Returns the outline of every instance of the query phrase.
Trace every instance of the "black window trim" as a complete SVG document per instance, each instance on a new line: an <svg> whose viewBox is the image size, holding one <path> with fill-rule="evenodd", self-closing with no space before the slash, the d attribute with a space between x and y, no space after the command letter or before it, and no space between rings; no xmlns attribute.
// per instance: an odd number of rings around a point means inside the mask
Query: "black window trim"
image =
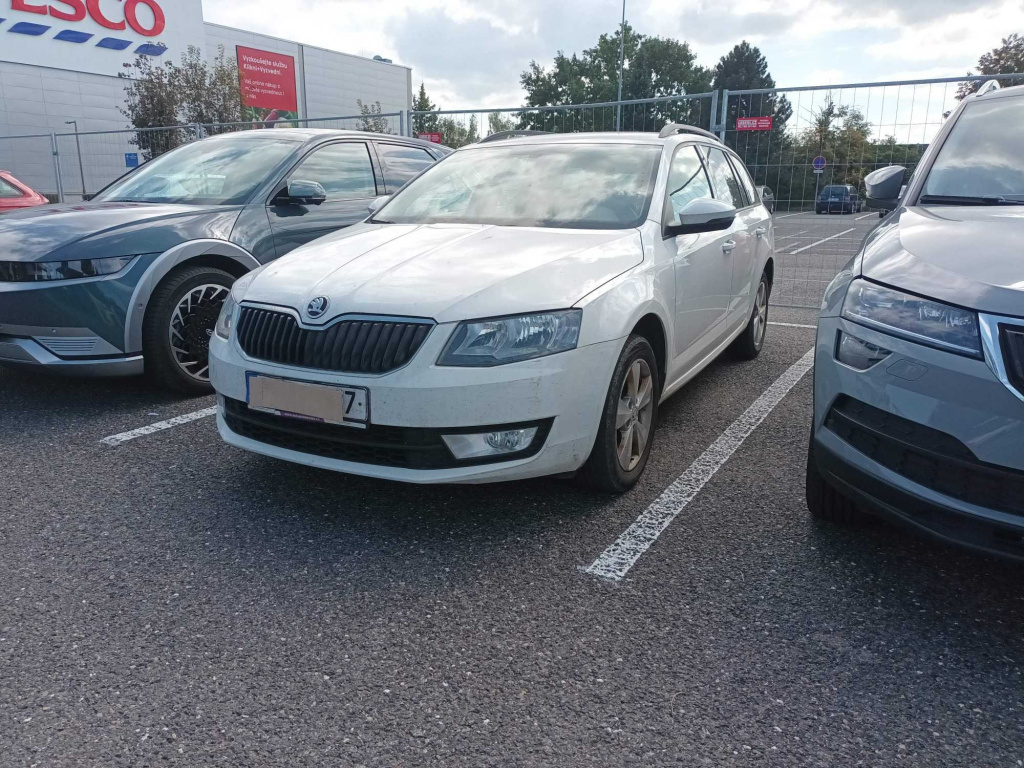
<svg viewBox="0 0 1024 768"><path fill-rule="evenodd" d="M372 139L374 154L380 165L381 176L379 188L385 190L381 194L387 196L394 195L426 171L431 168L443 158L438 156L427 148L419 145L393 140L384 140ZM401 186L392 191L386 181L386 169L387 165L383 155L379 150L379 145L388 145L421 150L431 158L431 163L410 178Z"/></svg>
<svg viewBox="0 0 1024 768"><path fill-rule="evenodd" d="M292 174L314 153L327 147L340 144L361 143L366 147L374 178L375 193L374 197L354 198L343 200L328 201L324 204L338 203L365 200L373 200L384 195L381 191L384 187L383 175L379 167L379 162L372 140L362 137L343 137L317 143L307 148L288 168L280 177L277 183L273 185L265 203L265 207L274 207L274 201L286 186Z"/></svg>
<svg viewBox="0 0 1024 768"><path fill-rule="evenodd" d="M733 167L733 159L734 153L727 147L720 145L715 146L710 144L698 143L707 153L713 150L720 150L725 157L730 168L735 176L737 171ZM739 184L743 201L747 201L747 197L746 190L740 179L736 178L737 183ZM737 212L745 211L762 203L752 203L748 202L745 206L737 207ZM708 176L711 181L711 185L717 199L719 199L713 178L708 172ZM704 157L705 163L707 164L708 158ZM738 155L735 160L738 162Z"/></svg>

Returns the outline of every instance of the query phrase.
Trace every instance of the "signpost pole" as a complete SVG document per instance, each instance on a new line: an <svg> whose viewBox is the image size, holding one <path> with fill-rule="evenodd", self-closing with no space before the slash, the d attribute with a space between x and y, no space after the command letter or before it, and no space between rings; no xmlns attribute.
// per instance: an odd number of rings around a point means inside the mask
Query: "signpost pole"
<svg viewBox="0 0 1024 768"><path fill-rule="evenodd" d="M56 134L51 132L51 145L56 177L58 202L62 203L65 201L63 188L62 173L59 150Z"/></svg>

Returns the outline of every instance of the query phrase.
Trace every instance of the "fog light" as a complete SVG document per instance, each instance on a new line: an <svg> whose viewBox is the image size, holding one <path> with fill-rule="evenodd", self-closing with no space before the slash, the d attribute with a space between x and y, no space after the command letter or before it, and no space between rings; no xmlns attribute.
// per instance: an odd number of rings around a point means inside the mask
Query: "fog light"
<svg viewBox="0 0 1024 768"><path fill-rule="evenodd" d="M840 332L836 350L836 359L843 364L860 371L865 371L890 357L892 352L855 337L846 333Z"/></svg>
<svg viewBox="0 0 1024 768"><path fill-rule="evenodd" d="M466 434L444 435L443 439L457 460L468 460L521 452L530 448L538 432L538 426L520 429L506 430L475 434Z"/></svg>

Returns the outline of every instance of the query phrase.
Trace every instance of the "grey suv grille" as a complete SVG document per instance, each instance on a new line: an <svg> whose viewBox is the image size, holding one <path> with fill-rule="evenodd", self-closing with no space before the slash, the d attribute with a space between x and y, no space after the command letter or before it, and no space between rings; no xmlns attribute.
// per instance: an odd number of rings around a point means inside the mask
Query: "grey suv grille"
<svg viewBox="0 0 1024 768"><path fill-rule="evenodd" d="M1006 372L1009 381L1020 393L1024 394L1024 326L1016 326L1000 324L1000 339Z"/></svg>
<svg viewBox="0 0 1024 768"><path fill-rule="evenodd" d="M242 307L237 333L240 345L248 357L291 366L349 373L381 374L401 368L415 355L433 327L431 323L422 321L358 320L344 320L318 330L302 328L291 314L270 310Z"/></svg>

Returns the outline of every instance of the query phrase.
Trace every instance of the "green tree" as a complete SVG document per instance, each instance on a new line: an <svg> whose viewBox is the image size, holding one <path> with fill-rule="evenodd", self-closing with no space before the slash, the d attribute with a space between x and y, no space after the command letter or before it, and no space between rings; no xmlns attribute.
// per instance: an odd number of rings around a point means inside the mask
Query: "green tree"
<svg viewBox="0 0 1024 768"><path fill-rule="evenodd" d="M516 121L510 117L506 117L501 113L493 112L488 114L488 134L514 130L516 127Z"/></svg>
<svg viewBox="0 0 1024 768"><path fill-rule="evenodd" d="M237 61L226 56L223 46L218 47L218 55L211 61L204 60L198 47L190 46L182 56L180 66L170 62L160 66L153 57L140 55L118 75L128 81L125 88L126 100L120 110L137 131L132 143L140 148L143 157L147 160L197 137L193 130L180 127L185 125L241 121L242 106Z"/></svg>
<svg viewBox="0 0 1024 768"><path fill-rule="evenodd" d="M413 116L413 129L416 134L438 132L439 128L439 119L437 114L418 114ZM417 95L413 102L412 108L414 111L427 112L435 112L438 108L436 104L432 102L426 92L424 83L422 81Z"/></svg>
<svg viewBox="0 0 1024 768"><path fill-rule="evenodd" d="M1024 73L1024 38L1015 33L1001 40L1001 45L979 57L977 68L980 75L995 75ZM979 89L984 82L971 81L961 83L956 97L961 100Z"/></svg>
<svg viewBox="0 0 1024 768"><path fill-rule="evenodd" d="M519 80L527 93L527 106L548 106L610 102L617 99L620 30L612 34L602 34L594 47L568 56L559 50L550 71L533 60ZM640 35L627 24L624 31L625 66L622 81L622 93L624 101L709 91L712 80L712 71L696 64L696 56L687 43L671 39ZM641 105L625 105L622 110L623 128L629 130L656 130L668 122L684 122L708 127L711 117L700 103L681 100ZM615 109L583 109L570 112L523 112L519 127L545 130L578 131L615 129Z"/></svg>
<svg viewBox="0 0 1024 768"><path fill-rule="evenodd" d="M361 99L357 99L357 104L359 108L361 116L357 125L357 130L371 132L387 134L391 134L392 132L387 118L383 116L380 102L376 101L371 104L364 104Z"/></svg>
<svg viewBox="0 0 1024 768"><path fill-rule="evenodd" d="M457 148L477 142L480 138L477 119L475 115L470 115L468 121L463 121L455 117L447 117L439 119L438 130L442 135L442 142L449 147Z"/></svg>

